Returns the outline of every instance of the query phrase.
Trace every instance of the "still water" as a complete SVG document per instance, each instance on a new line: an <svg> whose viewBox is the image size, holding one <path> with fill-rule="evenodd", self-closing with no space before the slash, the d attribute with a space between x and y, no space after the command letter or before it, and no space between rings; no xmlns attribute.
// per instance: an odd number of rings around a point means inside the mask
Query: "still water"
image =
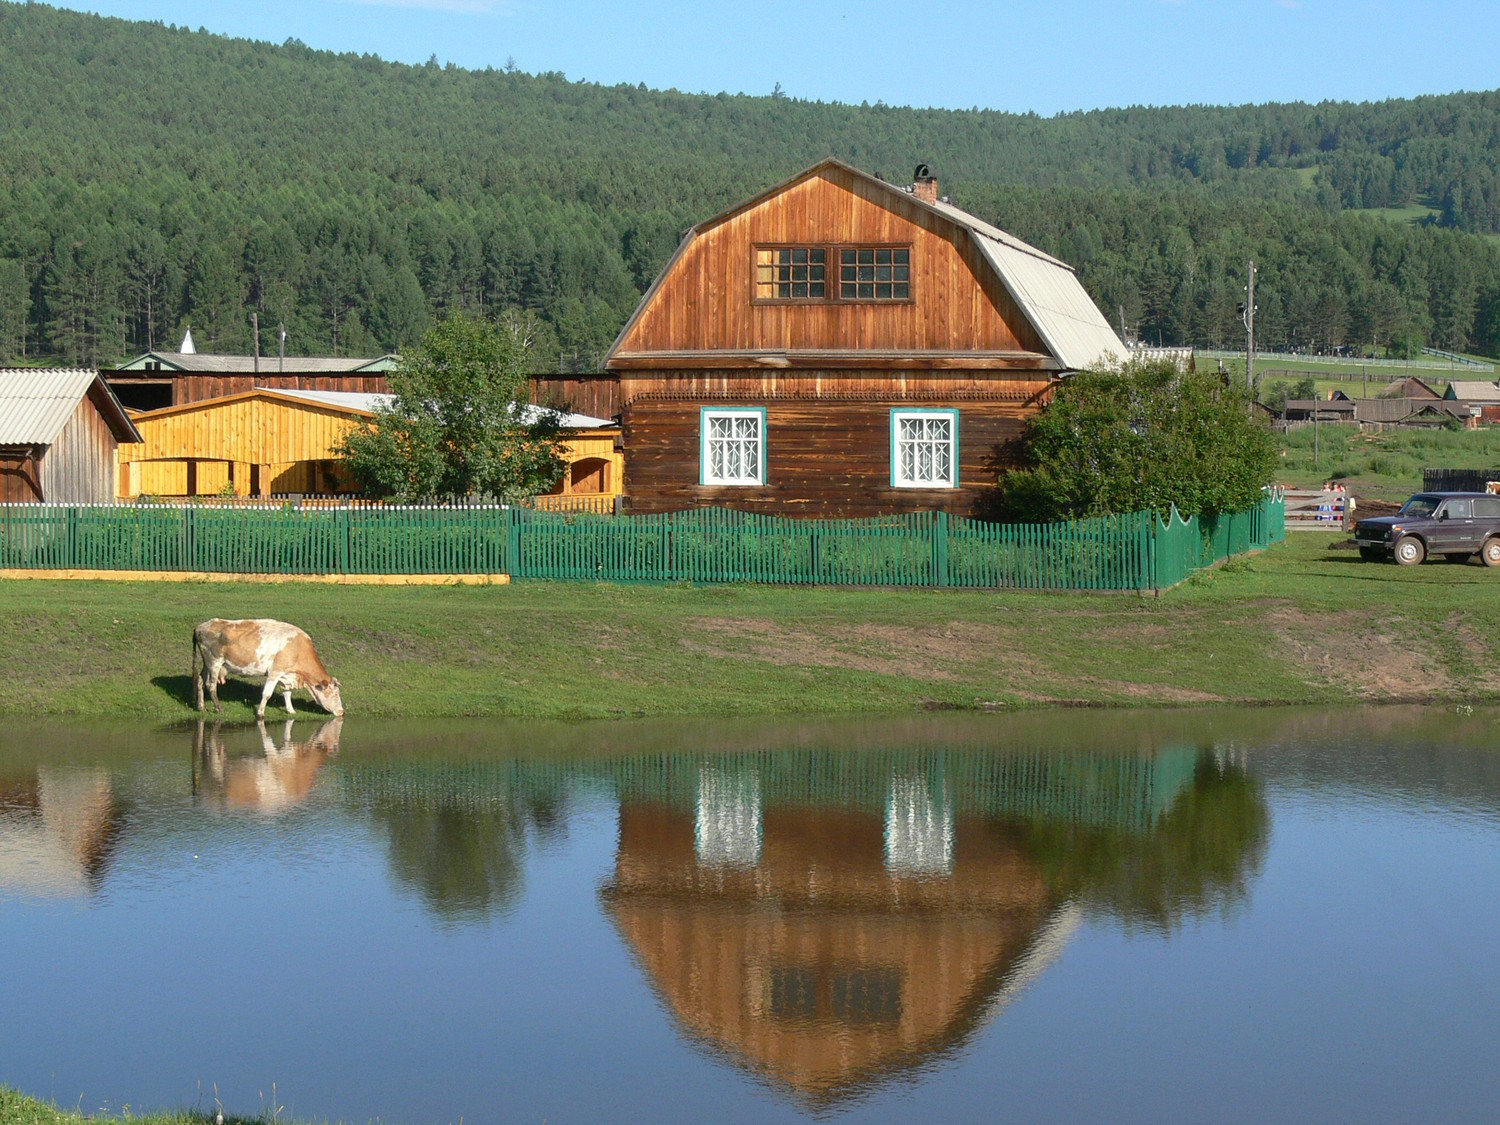
<svg viewBox="0 0 1500 1125"><path fill-rule="evenodd" d="M0 733L0 1082L84 1111L180 1107L358 1122L1035 1121L1495 1120L1500 1039L1500 713L1349 709L1336 712L1077 713L803 722L559 725L339 722L180 728L11 726Z"/></svg>

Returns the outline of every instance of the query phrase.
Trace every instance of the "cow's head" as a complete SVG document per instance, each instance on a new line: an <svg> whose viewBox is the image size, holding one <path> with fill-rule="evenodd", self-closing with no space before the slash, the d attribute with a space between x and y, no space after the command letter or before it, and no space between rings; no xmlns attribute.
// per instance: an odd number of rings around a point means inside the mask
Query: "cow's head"
<svg viewBox="0 0 1500 1125"><path fill-rule="evenodd" d="M337 679L331 678L323 682L311 684L308 689L318 704L333 715L341 718L345 713L341 698L340 683Z"/></svg>

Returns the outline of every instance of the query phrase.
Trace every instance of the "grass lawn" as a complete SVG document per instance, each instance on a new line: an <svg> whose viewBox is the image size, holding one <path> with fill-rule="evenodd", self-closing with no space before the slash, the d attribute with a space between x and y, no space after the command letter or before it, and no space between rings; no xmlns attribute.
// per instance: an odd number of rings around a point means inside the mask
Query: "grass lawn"
<svg viewBox="0 0 1500 1125"><path fill-rule="evenodd" d="M534 582L495 587L351 587L220 583L0 582L0 634L12 666L0 714L123 717L166 723L190 718L190 632L206 617L277 616L308 628L332 672L341 678L350 722L378 716L507 716L548 718L882 712L945 708L1488 699L1500 697L1500 575L1477 565L1434 563L1411 569L1361 562L1336 533L1298 533L1285 545L1202 574L1160 597L733 586L644 586ZM229 719L250 717L259 687L233 679L221 692Z"/></svg>

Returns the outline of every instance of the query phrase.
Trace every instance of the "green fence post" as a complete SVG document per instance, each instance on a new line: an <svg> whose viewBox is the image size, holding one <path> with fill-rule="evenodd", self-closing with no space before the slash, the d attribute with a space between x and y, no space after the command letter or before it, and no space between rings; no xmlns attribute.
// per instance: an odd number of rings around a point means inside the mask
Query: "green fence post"
<svg viewBox="0 0 1500 1125"><path fill-rule="evenodd" d="M506 510L508 520L506 546L508 572L511 578L524 577L522 562L522 532L520 524L521 510L512 506Z"/></svg>
<svg viewBox="0 0 1500 1125"><path fill-rule="evenodd" d="M941 511L936 512L932 527L934 583L937 587L947 587L949 583L949 522L948 513Z"/></svg>

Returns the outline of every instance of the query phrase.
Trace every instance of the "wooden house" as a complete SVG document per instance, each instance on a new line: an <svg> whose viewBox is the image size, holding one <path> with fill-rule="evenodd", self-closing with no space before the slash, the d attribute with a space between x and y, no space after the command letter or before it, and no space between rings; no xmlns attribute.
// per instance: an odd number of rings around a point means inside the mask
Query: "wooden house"
<svg viewBox="0 0 1500 1125"><path fill-rule="evenodd" d="M348 392L258 388L247 392L134 414L140 436L138 445L122 446L119 452L121 495L202 496L232 492L239 496L348 495L359 491L339 465L337 447L350 431L370 421L389 396ZM616 428L610 420L567 414L569 468L558 493L608 498L619 491L620 457L615 448Z"/></svg>
<svg viewBox="0 0 1500 1125"><path fill-rule="evenodd" d="M1461 403L1478 409L1478 416L1483 423L1494 424L1500 421L1500 382L1490 381L1473 381L1455 380L1449 384L1444 396L1445 400Z"/></svg>
<svg viewBox="0 0 1500 1125"><path fill-rule="evenodd" d="M857 516L926 509L966 513L994 478L997 456L1047 398L1054 381L1071 370L1126 356L1126 350L1067 265L946 202L923 166L909 189L892 185L835 160L827 160L690 230L615 342L604 364L617 381L625 460L626 511L649 512L718 504L772 513Z"/></svg>
<svg viewBox="0 0 1500 1125"><path fill-rule="evenodd" d="M97 372L83 369L0 369L0 502L100 503L113 501L116 493L115 458L120 443L137 441L141 438L124 409Z"/></svg>

